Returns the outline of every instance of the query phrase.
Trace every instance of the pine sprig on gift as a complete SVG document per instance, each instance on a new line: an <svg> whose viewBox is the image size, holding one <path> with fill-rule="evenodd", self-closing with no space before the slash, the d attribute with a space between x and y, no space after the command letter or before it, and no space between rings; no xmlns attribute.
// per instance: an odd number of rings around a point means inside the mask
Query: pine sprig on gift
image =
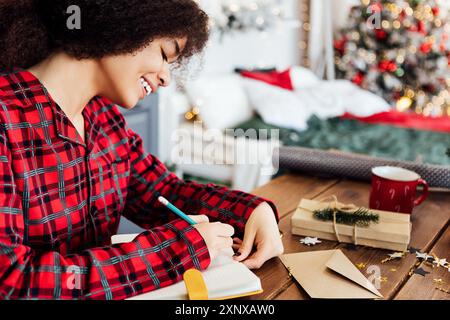
<svg viewBox="0 0 450 320"><path fill-rule="evenodd" d="M336 223L349 225L361 227L368 227L372 223L379 223L379 215L370 211L369 209L364 208L360 208L353 213L346 212L338 209L327 208L320 210L314 210L314 218L324 221L333 221L334 212L336 212Z"/></svg>

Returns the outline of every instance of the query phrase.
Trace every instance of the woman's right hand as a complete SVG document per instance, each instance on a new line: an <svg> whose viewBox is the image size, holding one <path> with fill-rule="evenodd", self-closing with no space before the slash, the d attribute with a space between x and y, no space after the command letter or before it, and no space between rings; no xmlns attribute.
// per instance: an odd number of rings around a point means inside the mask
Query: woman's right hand
<svg viewBox="0 0 450 320"><path fill-rule="evenodd" d="M207 246L211 259L212 260L216 258L222 249L232 248L233 242L232 237L234 233L234 229L231 225L218 222L210 223L208 217L204 215L190 215L189 217L193 219L197 224L193 226L200 234L203 238Z"/></svg>

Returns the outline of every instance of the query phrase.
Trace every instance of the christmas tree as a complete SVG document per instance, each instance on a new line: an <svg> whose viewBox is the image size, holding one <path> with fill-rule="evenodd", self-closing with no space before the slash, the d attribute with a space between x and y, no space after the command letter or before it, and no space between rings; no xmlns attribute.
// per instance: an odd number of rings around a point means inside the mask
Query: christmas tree
<svg viewBox="0 0 450 320"><path fill-rule="evenodd" d="M335 63L338 76L352 81L356 84L383 97L399 111L414 112L428 116L450 115L450 29L448 0L380 0L374 1L362 0L361 4L352 8L347 26L339 32L334 43L335 49Z"/></svg>

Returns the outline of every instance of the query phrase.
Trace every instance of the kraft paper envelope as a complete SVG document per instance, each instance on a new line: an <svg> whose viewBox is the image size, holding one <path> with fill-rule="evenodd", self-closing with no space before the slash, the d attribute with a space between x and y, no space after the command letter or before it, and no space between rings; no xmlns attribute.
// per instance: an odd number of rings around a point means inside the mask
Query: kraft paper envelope
<svg viewBox="0 0 450 320"><path fill-rule="evenodd" d="M383 297L380 293L374 286L353 264L344 254L341 250L330 250L328 251L322 251L287 254L279 256L283 263L297 281L312 298L327 299L378 299Z"/></svg>

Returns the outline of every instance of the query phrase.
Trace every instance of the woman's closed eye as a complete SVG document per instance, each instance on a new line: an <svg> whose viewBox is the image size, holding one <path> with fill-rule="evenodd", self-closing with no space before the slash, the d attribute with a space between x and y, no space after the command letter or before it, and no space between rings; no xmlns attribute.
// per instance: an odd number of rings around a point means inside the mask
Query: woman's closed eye
<svg viewBox="0 0 450 320"><path fill-rule="evenodd" d="M161 49L161 51L162 57L164 61L168 62L168 58L163 49Z"/></svg>

